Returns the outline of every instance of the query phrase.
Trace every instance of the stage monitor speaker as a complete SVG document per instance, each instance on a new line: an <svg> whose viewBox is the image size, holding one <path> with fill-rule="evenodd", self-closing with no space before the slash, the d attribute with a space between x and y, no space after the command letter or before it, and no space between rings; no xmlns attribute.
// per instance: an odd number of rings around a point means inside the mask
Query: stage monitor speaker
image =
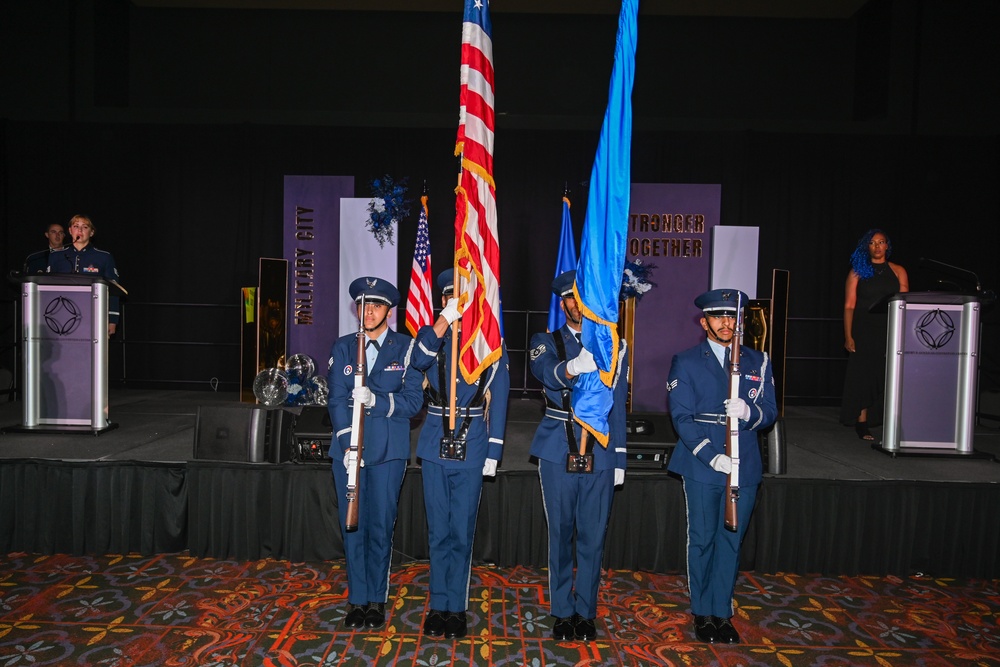
<svg viewBox="0 0 1000 667"><path fill-rule="evenodd" d="M628 442L626 458L628 470L641 469L649 469L662 470L666 469L671 454L675 445L637 444Z"/></svg>
<svg viewBox="0 0 1000 667"><path fill-rule="evenodd" d="M787 451L783 418L779 417L771 427L759 433L758 438L765 472L776 475L782 475L787 473Z"/></svg>
<svg viewBox="0 0 1000 667"><path fill-rule="evenodd" d="M194 455L195 460L207 460L261 463L280 463L288 458L293 419L293 415L281 408L267 408L242 404L199 406L195 430Z"/></svg>
<svg viewBox="0 0 1000 667"><path fill-rule="evenodd" d="M626 418L627 464L630 469L652 469L661 470L666 469L670 455L677 441L677 436L674 430L668 413L637 413L629 413Z"/></svg>
<svg viewBox="0 0 1000 667"><path fill-rule="evenodd" d="M332 443L332 426L327 406L305 406L296 420L292 442L290 457L294 462L328 462L332 460L328 453Z"/></svg>

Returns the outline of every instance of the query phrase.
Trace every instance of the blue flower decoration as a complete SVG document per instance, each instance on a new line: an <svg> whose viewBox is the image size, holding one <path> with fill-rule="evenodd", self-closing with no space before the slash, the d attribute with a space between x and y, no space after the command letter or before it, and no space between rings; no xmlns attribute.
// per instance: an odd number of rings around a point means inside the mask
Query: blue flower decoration
<svg viewBox="0 0 1000 667"><path fill-rule="evenodd" d="M626 260L624 269L619 297L620 302L634 297L637 301L656 284L650 280L651 274L656 265L650 264L643 264L641 260L634 262Z"/></svg>
<svg viewBox="0 0 1000 667"><path fill-rule="evenodd" d="M399 182L395 182L390 176L386 175L383 179L372 179L371 184L372 198L368 205L369 219L365 222L382 248L387 241L392 245L393 223L397 224L410 213L409 204L413 201L406 198L406 189L407 177L402 178Z"/></svg>

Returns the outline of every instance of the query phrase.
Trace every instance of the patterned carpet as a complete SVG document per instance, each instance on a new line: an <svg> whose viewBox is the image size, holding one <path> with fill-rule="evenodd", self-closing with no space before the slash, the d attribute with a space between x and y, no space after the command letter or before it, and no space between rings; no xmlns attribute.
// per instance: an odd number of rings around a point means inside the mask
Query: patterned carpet
<svg viewBox="0 0 1000 667"><path fill-rule="evenodd" d="M703 645L693 641L684 576L619 571L607 572L601 591L597 642L556 642L550 639L545 570L475 568L471 594L469 638L434 642L419 634L426 605L428 565L419 562L393 569L388 625L377 633L342 631L346 577L342 562L299 564L269 560L242 562L190 558L185 555L80 557L9 554L0 558L0 667L56 665L131 666L261 666L410 665L423 667L494 666L736 665L910 666L1000 665L1000 582L909 577L822 577L744 573L738 583L736 625L744 640L736 646Z"/></svg>

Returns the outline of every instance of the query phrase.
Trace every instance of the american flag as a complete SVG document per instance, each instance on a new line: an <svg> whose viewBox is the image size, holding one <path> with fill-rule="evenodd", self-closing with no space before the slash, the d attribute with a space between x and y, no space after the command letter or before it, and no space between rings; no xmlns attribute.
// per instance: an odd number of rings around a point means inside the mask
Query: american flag
<svg viewBox="0 0 1000 667"><path fill-rule="evenodd" d="M431 257L429 238L427 196L423 195L421 199L421 203L413 261L411 272L410 284L405 313L405 324L411 335L416 336L420 327L432 324L433 311L432 302L432 280Z"/></svg>
<svg viewBox="0 0 1000 667"><path fill-rule="evenodd" d="M461 173L456 193L456 292L463 315L459 366L466 382L471 383L502 354L501 314L499 291L499 249L493 163L494 121L494 80L491 26L487 0L466 0L462 35L460 117L455 154L461 156Z"/></svg>

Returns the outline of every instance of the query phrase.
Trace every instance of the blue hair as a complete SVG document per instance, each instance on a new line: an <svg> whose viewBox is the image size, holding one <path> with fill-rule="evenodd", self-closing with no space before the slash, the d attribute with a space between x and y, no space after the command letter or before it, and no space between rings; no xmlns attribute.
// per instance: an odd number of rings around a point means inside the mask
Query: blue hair
<svg viewBox="0 0 1000 667"><path fill-rule="evenodd" d="M850 260L853 271L863 280L871 278L874 274L874 268L871 262L868 247L874 235L881 234L886 237L886 260L891 254L892 246L887 234L877 227L869 230L859 240L857 245L851 256Z"/></svg>

